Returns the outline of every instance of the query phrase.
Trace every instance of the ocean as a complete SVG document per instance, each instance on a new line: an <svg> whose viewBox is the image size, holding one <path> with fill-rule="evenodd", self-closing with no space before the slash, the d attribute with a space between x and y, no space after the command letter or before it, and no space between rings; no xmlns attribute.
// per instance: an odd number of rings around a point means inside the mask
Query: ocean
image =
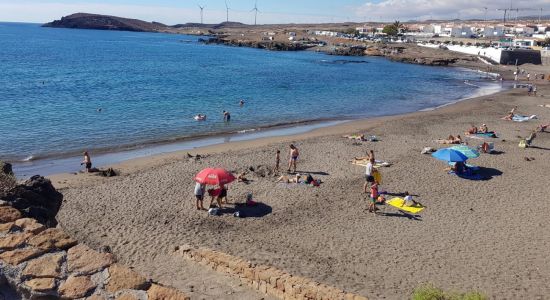
<svg viewBox="0 0 550 300"><path fill-rule="evenodd" d="M27 172L35 172L41 161L61 161L87 150L97 153L111 153L140 150L165 144L186 142L191 147L198 136L213 139L223 134L244 135L288 125L297 126L306 122L331 122L405 113L440 106L468 97L500 89L500 83L486 80L483 75L466 69L403 64L376 57L341 57L312 52L275 52L256 49L199 44L197 36L109 31L43 28L36 24L0 23L0 159L16 163ZM198 113L207 115L206 121L198 122L192 118ZM231 122L223 122L223 110L231 113ZM79 170L78 165L58 171ZM243 106L238 105L241 98L246 102Z"/></svg>

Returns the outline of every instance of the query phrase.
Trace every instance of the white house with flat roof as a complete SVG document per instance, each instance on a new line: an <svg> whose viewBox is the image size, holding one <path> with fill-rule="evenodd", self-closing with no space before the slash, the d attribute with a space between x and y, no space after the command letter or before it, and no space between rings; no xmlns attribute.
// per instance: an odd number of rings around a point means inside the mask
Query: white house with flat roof
<svg viewBox="0 0 550 300"><path fill-rule="evenodd" d="M494 27L485 27L482 32L484 37L500 37L504 36L504 27L501 27L498 26Z"/></svg>
<svg viewBox="0 0 550 300"><path fill-rule="evenodd" d="M473 33L472 28L470 27L463 26L459 27L453 27L451 31L451 36L454 37L460 37L469 38Z"/></svg>

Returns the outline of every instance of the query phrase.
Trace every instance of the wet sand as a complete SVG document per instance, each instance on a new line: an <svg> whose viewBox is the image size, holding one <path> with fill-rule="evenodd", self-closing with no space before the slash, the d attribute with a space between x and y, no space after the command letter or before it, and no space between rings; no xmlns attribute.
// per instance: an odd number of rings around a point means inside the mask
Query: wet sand
<svg viewBox="0 0 550 300"><path fill-rule="evenodd" d="M51 176L52 181L64 193L64 204L58 216L61 225L77 239L92 246L108 245L121 261L161 282L189 292L196 297L208 299L253 299L259 297L234 283L220 284L224 280L200 266L173 258L172 252L175 246L185 244L216 249L260 263L269 265L376 299L404 299L421 283L430 282L445 289L463 291L476 289L496 299L543 299L550 294L550 260L547 253L550 245L550 235L548 171L550 167L550 133L540 133L533 143L536 147L524 149L518 147L519 136L524 137L539 124L550 120L550 109L537 106L550 103L550 86L539 83L539 97L528 97L524 88L461 102L432 111L351 122L294 136L274 137L198 148L191 152L209 156L197 161L182 152L132 160L114 166L123 176L104 178L88 174ZM281 149L283 171L291 141L300 149L298 173L310 173L324 182L320 187L275 183L274 174L263 177L249 172L250 184L234 183L229 186L229 200L242 202L250 191L264 209L258 218L236 218L229 214L214 218L194 209L193 176L204 167L219 166L238 173L249 168L264 169L273 167L276 149ZM419 152L425 147L441 148L436 139L463 133L472 124L480 126L483 122L499 134L499 138L491 140L500 154L484 154L469 162L482 167L481 173L489 180L473 181L446 174L443 163ZM348 163L355 156L362 156L372 148L378 159L392 162L391 167L381 169L383 180L380 188L394 195L408 191L427 207L417 218L408 217L387 206L381 206L379 215L368 213L366 195L362 193L364 168ZM522 123L500 120L515 104L522 115L538 115L540 119ZM356 142L340 136L357 132L379 136L380 142ZM479 145L479 140L467 139L471 146Z"/></svg>

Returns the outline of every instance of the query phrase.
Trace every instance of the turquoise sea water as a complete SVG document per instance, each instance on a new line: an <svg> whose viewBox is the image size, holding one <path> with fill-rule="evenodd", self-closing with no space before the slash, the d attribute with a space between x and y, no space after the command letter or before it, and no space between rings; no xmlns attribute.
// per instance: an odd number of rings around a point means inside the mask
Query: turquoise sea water
<svg viewBox="0 0 550 300"><path fill-rule="evenodd" d="M45 28L33 24L0 23L0 143L0 160L17 161L70 155L85 150L125 149L154 142L176 140L189 137L250 130L281 124L317 120L338 120L404 113L441 105L472 95L486 88L495 88L498 84L484 81L476 72L455 68L431 67L396 63L380 58L357 58L329 56L312 52L272 52L262 50L198 44L197 37L163 34ZM207 114L207 122L196 122L192 117L198 113ZM222 110L230 111L232 119L229 124L223 122ZM239 98L247 102L242 108L238 105Z"/></svg>

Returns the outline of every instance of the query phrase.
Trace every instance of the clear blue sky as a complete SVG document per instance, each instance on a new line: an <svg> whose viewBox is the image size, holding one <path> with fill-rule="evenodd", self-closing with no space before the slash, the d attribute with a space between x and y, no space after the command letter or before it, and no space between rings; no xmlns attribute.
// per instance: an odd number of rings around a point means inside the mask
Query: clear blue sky
<svg viewBox="0 0 550 300"><path fill-rule="evenodd" d="M487 16L496 18L502 15L495 9L510 6L510 0L465 0L461 1L451 0L294 0L258 0L258 23L290 23L364 21L383 21L437 18L483 18L485 12L484 7L488 7ZM0 0L0 21L45 22L76 12L85 12L107 14L163 22L169 24L201 21L197 4L206 5L204 16L206 23L217 23L225 20L226 16L224 0L162 0L158 1L148 0L86 0ZM230 21L236 21L253 24L254 16L250 11L254 6L254 0L228 0ZM550 0L514 0L514 7L529 8L534 10L520 12L520 15L538 15L540 8L544 8L544 14L550 14Z"/></svg>

